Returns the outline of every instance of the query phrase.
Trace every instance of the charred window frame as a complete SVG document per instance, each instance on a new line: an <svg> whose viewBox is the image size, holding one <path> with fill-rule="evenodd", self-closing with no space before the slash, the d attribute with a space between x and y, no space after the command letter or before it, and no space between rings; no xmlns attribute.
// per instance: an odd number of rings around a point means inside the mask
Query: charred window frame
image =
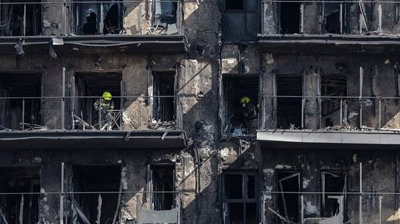
<svg viewBox="0 0 400 224"><path fill-rule="evenodd" d="M235 74L235 75L224 74L220 84L221 92L220 103L222 119L222 135L225 137L235 136L233 137L247 136L252 134L255 135L256 131L259 127L260 114L259 110L260 100L260 94L262 91L260 87L260 76L255 74L239 75ZM248 122L244 122L243 116L244 110L240 102L241 98L245 96L250 98L252 106L254 106L257 114L256 118Z"/></svg>
<svg viewBox="0 0 400 224"><path fill-rule="evenodd" d="M77 35L87 35L110 34L120 34L123 30L123 16L124 8L123 3L115 3L111 0L101 1L103 2L99 3L95 0L77 0L73 5L73 22L72 26L73 27L73 32Z"/></svg>
<svg viewBox="0 0 400 224"><path fill-rule="evenodd" d="M106 223L111 221L114 216L118 221L121 215L120 210L120 199L122 196L122 190L121 173L122 167L119 165L74 165L72 168L72 176L73 192L80 192L78 193L72 193L70 198L72 202L71 210L71 214L68 218L68 223Z"/></svg>
<svg viewBox="0 0 400 224"><path fill-rule="evenodd" d="M346 208L347 198L347 176L346 172L342 171L321 171L321 186L322 190L321 201L321 209L323 217L331 217L338 214L340 211L340 203L342 203L343 208ZM340 202L339 199L333 197L343 196L343 202ZM346 212L344 211L343 217L345 217Z"/></svg>
<svg viewBox="0 0 400 224"><path fill-rule="evenodd" d="M152 119L158 121L176 121L176 104L177 100L176 95L177 82L176 84L177 71L149 71L152 75L148 77L152 80L149 81L152 82L152 90L150 93L150 103L152 106Z"/></svg>
<svg viewBox="0 0 400 224"><path fill-rule="evenodd" d="M223 203L223 207L222 211L224 224L236 223L249 224L255 224L259 222L259 214L257 178L257 174L252 172L227 172L223 174L223 193L222 197Z"/></svg>
<svg viewBox="0 0 400 224"><path fill-rule="evenodd" d="M166 163L148 164L147 169L147 191L148 193L146 199L150 204L150 209L155 210L169 210L176 207L176 203L179 195L175 192L176 188L175 184L176 178L175 168L175 164L167 162Z"/></svg>
<svg viewBox="0 0 400 224"><path fill-rule="evenodd" d="M4 4L0 4L0 36L36 36L41 34L42 28L42 19L41 10L42 8L40 0L7 0L1 2ZM18 4L19 1L22 4ZM13 4L6 4L11 3Z"/></svg>
<svg viewBox="0 0 400 224"><path fill-rule="evenodd" d="M321 115L321 128L336 126L342 124L340 119L346 117L346 116L342 109L346 102L339 98L337 98L341 96L346 97L347 95L347 75L341 74L337 74L331 75L325 74L322 72L320 76L320 83L321 87L320 91L322 96L320 105ZM340 114L342 111L342 117ZM334 98L329 98L331 96Z"/></svg>
<svg viewBox="0 0 400 224"><path fill-rule="evenodd" d="M38 73L2 73L0 76L0 129L15 129L19 130L30 129L37 129L41 127L42 123L42 113L41 109L42 101L41 97L42 95L42 74Z"/></svg>
<svg viewBox="0 0 400 224"><path fill-rule="evenodd" d="M260 1L250 0L224 0L223 25L223 35L224 41L229 42L252 41L256 41L259 29L260 23L259 13L260 9Z"/></svg>
<svg viewBox="0 0 400 224"><path fill-rule="evenodd" d="M301 180L301 175L299 171L277 171L276 180L277 191L279 192L277 199L277 209L280 215L290 221L297 224L300 220L301 214L300 204ZM300 192L297 194L293 192Z"/></svg>
<svg viewBox="0 0 400 224"><path fill-rule="evenodd" d="M0 196L0 223L19 223L34 224L39 222L40 180L41 167L34 166L36 167L4 167L0 168L0 189L2 193L11 193L9 194L4 194Z"/></svg>
<svg viewBox="0 0 400 224"><path fill-rule="evenodd" d="M277 11L278 17L279 18L277 24L278 29L278 33L283 34L288 34L303 33L304 29L304 3L300 0L294 0L296 1L284 2L278 3Z"/></svg>
<svg viewBox="0 0 400 224"><path fill-rule="evenodd" d="M156 26L165 26L165 27L169 24L173 24L177 22L177 17L178 1L176 0L153 0L152 9L153 21L153 25Z"/></svg>

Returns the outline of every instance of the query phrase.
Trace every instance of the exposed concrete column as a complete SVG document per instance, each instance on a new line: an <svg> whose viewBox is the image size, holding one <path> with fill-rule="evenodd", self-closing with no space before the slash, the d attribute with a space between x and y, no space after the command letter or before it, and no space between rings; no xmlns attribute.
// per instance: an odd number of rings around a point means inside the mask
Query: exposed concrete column
<svg viewBox="0 0 400 224"><path fill-rule="evenodd" d="M318 129L320 125L319 118L319 108L320 108L318 96L319 92L319 76L316 70L312 68L308 69L304 70L303 81L303 96L309 96L304 98L304 128L309 129Z"/></svg>
<svg viewBox="0 0 400 224"><path fill-rule="evenodd" d="M265 116L264 125L264 129L272 129L276 128L277 122L276 99L272 96L275 96L276 92L276 81L275 76L276 76L275 72L276 64L274 60L274 55L270 54L261 54L261 73L264 77L264 83L262 83L263 87L263 98L264 118Z"/></svg>
<svg viewBox="0 0 400 224"><path fill-rule="evenodd" d="M319 184L320 178L320 171L319 167L320 163L315 163L315 161L320 161L319 154L314 151L304 150L303 158L299 157L299 161L301 158L304 168L302 173L301 188L303 192L317 192L322 191ZM317 208L319 208L321 195L319 194L303 194L303 200L304 202L302 207L300 204L300 209L302 209L303 214L303 218L320 216L321 211Z"/></svg>
<svg viewBox="0 0 400 224"><path fill-rule="evenodd" d="M304 5L304 12L303 19L305 23L302 25L304 26L303 29L305 34L315 34L319 33L318 30L319 24L317 19L318 17L317 13L319 13L318 7L318 3L317 2L313 2L311 3L303 3Z"/></svg>
<svg viewBox="0 0 400 224"><path fill-rule="evenodd" d="M262 154L263 156L262 175L260 178L262 181L259 182L264 183L264 185L260 187L261 191L264 192L265 212L265 214L260 214L265 216L266 223L272 223L276 219L276 215L271 212L268 208L275 209L277 205L278 204L274 203L274 198L276 198L276 202L278 198L276 194L268 193L276 190L275 165L276 150L271 149L267 149L263 148L264 152Z"/></svg>
<svg viewBox="0 0 400 224"><path fill-rule="evenodd" d="M276 22L277 16L275 16L275 9L279 3L265 2L264 2L262 6L263 11L262 12L262 19L261 34L274 34L279 33L276 28Z"/></svg>

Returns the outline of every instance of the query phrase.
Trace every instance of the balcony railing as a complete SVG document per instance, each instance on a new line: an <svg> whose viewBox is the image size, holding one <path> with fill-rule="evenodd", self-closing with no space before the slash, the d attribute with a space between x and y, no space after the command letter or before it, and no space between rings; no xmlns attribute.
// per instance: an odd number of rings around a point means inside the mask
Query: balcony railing
<svg viewBox="0 0 400 224"><path fill-rule="evenodd" d="M164 0L142 1L137 0L119 1L109 1L105 0L101 1L78 1L66 0L68 1L52 2L0 2L0 36L40 36L61 35L65 36L74 35L168 35L183 35L182 19L183 17L182 0ZM46 9L45 13L42 9Z"/></svg>
<svg viewBox="0 0 400 224"><path fill-rule="evenodd" d="M396 35L400 15L399 10L400 5L396 2L390 1L379 1L379 2L359 0L352 1L334 0L306 0L302 1L282 0L263 0L261 7L262 16L261 29L261 35L280 34L323 34L336 35L347 34L357 35L364 34L391 34Z"/></svg>
<svg viewBox="0 0 400 224"><path fill-rule="evenodd" d="M89 130L100 130L104 131L123 130L163 130L182 129L182 106L178 103L181 97L173 96L141 96L113 96L112 102L113 106L106 103L102 105L104 101L101 97L95 96L52 97L0 97L0 130Z"/></svg>

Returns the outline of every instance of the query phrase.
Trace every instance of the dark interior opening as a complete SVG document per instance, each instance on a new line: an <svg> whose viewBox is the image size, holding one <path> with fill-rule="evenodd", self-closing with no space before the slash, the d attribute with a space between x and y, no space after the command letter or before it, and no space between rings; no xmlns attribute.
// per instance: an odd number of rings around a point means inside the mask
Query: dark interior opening
<svg viewBox="0 0 400 224"><path fill-rule="evenodd" d="M0 206L2 213L7 221L7 223L20 223L20 216L22 216L23 221L21 222L28 224L36 224L39 220L39 194L28 194L31 193L40 193L40 167L2 167L0 170L0 189L2 193L13 193L15 194L3 195L0 196ZM24 194L16 194L14 193L26 193Z"/></svg>
<svg viewBox="0 0 400 224"><path fill-rule="evenodd" d="M98 124L99 122L99 112L95 110L94 103L100 99L105 91L109 92L113 95L112 101L114 105L114 110L120 110L121 106L121 98L116 96L121 96L121 87L122 75L119 73L77 73L75 76L75 96L81 96L78 98L74 99L74 114L79 117L89 124L95 126L93 127L99 128ZM113 125L112 129L117 129L117 124L120 125L120 120L116 119ZM102 126L106 121L105 115L101 116ZM82 126L77 126L74 128L82 128ZM92 98L97 96L99 98ZM86 96L88 98L83 98Z"/></svg>
<svg viewBox="0 0 400 224"><path fill-rule="evenodd" d="M175 168L174 165L152 165L153 185L153 192L154 190L153 198L154 210L168 210L173 208L175 203L174 202L175 197L173 191L175 190L175 186L174 181L175 183L174 172Z"/></svg>
<svg viewBox="0 0 400 224"><path fill-rule="evenodd" d="M74 5L75 33L79 35L86 35L109 34L119 34L122 29L122 13L123 7L122 3L111 3L114 1L108 0L102 1L102 3L96 2L96 0L78 0Z"/></svg>
<svg viewBox="0 0 400 224"><path fill-rule="evenodd" d="M277 184L278 188L281 193L278 194L278 208L279 214L286 218L290 221L295 223L299 223L299 194L285 193L286 192L300 192L300 176L298 172L278 172L277 175L278 180Z"/></svg>
<svg viewBox="0 0 400 224"><path fill-rule="evenodd" d="M340 34L340 12L338 11L336 11L326 16L326 18L325 29L327 33L335 33Z"/></svg>
<svg viewBox="0 0 400 224"><path fill-rule="evenodd" d="M228 10L244 10L244 0L225 0L225 9Z"/></svg>
<svg viewBox="0 0 400 224"><path fill-rule="evenodd" d="M337 200L335 199L329 198L329 196L338 196L343 195L344 197L344 192L346 192L346 177L345 173L341 172L334 171L332 172L323 172L322 175L323 180L325 188L324 187L323 192L338 192L337 194L333 193L328 193L324 194L324 198L322 202L323 204L323 217L331 217L339 213L339 204Z"/></svg>
<svg viewBox="0 0 400 224"><path fill-rule="evenodd" d="M301 127L301 116L302 100L301 98L303 90L302 89L302 77L298 75L277 75L277 100L278 104L277 109L277 128L288 129L293 127L297 128ZM278 97L280 96L289 96L287 97ZM296 96L294 97L288 97L290 96Z"/></svg>
<svg viewBox="0 0 400 224"><path fill-rule="evenodd" d="M300 2L296 1L297 2L281 2L280 5L280 27L281 31L279 31L283 34L289 34L300 33Z"/></svg>
<svg viewBox="0 0 400 224"><path fill-rule="evenodd" d="M258 113L259 93L259 79L257 75L248 75L244 76L238 75L224 75L224 98L226 127L224 127L224 132L230 134L239 135L250 134L249 128L247 126L250 124L245 124L244 119L244 114L245 110L240 102L241 98L245 96L250 97L250 103L256 108L256 112ZM251 127L250 129L258 128L258 119L256 118L251 125L256 127ZM236 132L240 129L240 133Z"/></svg>
<svg viewBox="0 0 400 224"><path fill-rule="evenodd" d="M224 177L225 197L228 199L242 199L243 189L242 191L243 179L243 175L241 174L230 174L224 176Z"/></svg>
<svg viewBox="0 0 400 224"><path fill-rule="evenodd" d="M24 123L26 129L32 128L33 129L42 123L41 116L41 80L42 74L28 74L4 73L0 74L0 125L4 128L15 129L20 130L22 127L22 116L24 116ZM27 99L23 100L22 97L37 97L39 99ZM20 99L13 99L1 98L2 97L20 97Z"/></svg>
<svg viewBox="0 0 400 224"><path fill-rule="evenodd" d="M24 4L12 4L8 5L6 4L0 5L0 35L9 36L23 36L25 31L25 36L40 35L41 31L42 22L41 13L41 8L40 0L17 0L9 1L11 0L6 0L1 3L13 2L11 3L26 2L31 3L26 5L25 24L24 28ZM31 4L32 3L39 3L37 4Z"/></svg>
<svg viewBox="0 0 400 224"><path fill-rule="evenodd" d="M227 216L227 223L257 224L258 220L256 188L256 177L254 174L239 173L235 174L224 174L224 199Z"/></svg>
<svg viewBox="0 0 400 224"><path fill-rule="evenodd" d="M174 88L175 72L153 72L153 118L158 121L171 121L175 120L175 107Z"/></svg>
<svg viewBox="0 0 400 224"><path fill-rule="evenodd" d="M321 96L324 96L321 100L321 127L326 127L340 125L340 98L335 98L338 96L347 96L347 77L344 75L321 75ZM325 97L336 96L333 98L325 98Z"/></svg>
<svg viewBox="0 0 400 224"><path fill-rule="evenodd" d="M85 193L74 194L73 198L77 203L90 223L98 223L97 220L101 223L106 223L113 219L117 207L118 199L118 193L105 193L108 192L119 192L121 173L121 167L116 165L111 166L97 166L73 166L73 176L74 192L89 192ZM99 197L101 197L101 213L100 220L98 220L98 215ZM92 193L94 192L106 192L104 193ZM75 219L78 217L73 217L71 218Z"/></svg>

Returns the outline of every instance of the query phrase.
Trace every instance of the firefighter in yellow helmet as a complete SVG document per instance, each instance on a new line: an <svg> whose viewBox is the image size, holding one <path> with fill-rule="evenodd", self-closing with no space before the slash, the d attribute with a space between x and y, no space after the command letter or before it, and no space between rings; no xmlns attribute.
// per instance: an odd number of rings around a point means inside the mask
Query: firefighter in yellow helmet
<svg viewBox="0 0 400 224"><path fill-rule="evenodd" d="M240 99L240 103L243 109L243 121L244 127L248 129L249 134L256 134L256 130L258 126L258 117L257 110L256 106L252 103L250 98L248 96L244 96Z"/></svg>
<svg viewBox="0 0 400 224"><path fill-rule="evenodd" d="M106 91L105 91L102 96L102 98L97 100L94 104L94 107L96 111L101 111L100 115L102 120L105 122L101 123L107 125L105 126L107 130L111 130L113 125L112 124L112 119L111 110L114 110L114 103L112 100L112 95L110 92ZM102 127L99 127L99 129L102 129Z"/></svg>

